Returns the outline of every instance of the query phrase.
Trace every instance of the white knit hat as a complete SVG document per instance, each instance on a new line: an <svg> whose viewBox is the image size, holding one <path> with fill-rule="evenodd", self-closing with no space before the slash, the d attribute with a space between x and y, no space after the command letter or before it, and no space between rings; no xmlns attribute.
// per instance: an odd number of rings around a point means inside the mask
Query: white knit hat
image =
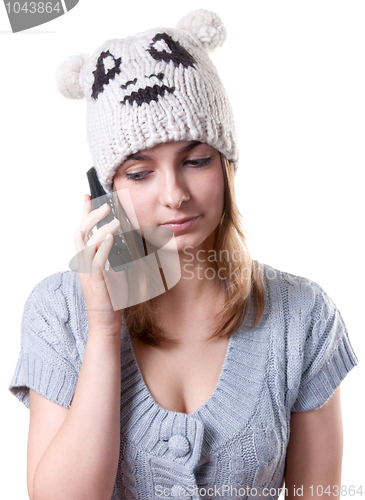
<svg viewBox="0 0 365 500"><path fill-rule="evenodd" d="M129 155L167 141L194 140L204 142L215 148L236 165L238 154L232 109L220 78L207 52L223 44L226 37L226 30L218 15L200 8L181 19L176 28L156 28L137 35L121 39L108 40L89 57L84 54L68 57L56 72L57 88L64 97L76 99L87 98L87 133L90 151L100 181L106 191L111 192L113 178L117 169Z"/></svg>

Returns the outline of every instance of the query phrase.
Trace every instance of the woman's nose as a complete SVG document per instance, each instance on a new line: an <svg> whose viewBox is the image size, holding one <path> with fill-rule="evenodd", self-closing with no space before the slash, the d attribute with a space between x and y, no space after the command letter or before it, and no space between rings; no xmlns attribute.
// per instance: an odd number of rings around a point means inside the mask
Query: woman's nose
<svg viewBox="0 0 365 500"><path fill-rule="evenodd" d="M160 201L162 205L167 206L173 209L179 209L182 203L190 199L190 195L188 187L185 182L183 176L175 171L169 171L164 173L161 177L161 182L159 187Z"/></svg>

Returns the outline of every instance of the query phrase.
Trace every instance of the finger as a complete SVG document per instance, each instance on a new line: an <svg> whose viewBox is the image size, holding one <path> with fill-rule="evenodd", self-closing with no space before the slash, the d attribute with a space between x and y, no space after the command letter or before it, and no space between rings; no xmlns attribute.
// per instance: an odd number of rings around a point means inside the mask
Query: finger
<svg viewBox="0 0 365 500"><path fill-rule="evenodd" d="M99 273L105 269L105 265L114 241L111 233L107 233L104 238L99 247L92 262L92 270L91 268L92 273Z"/></svg>
<svg viewBox="0 0 365 500"><path fill-rule="evenodd" d="M104 204L101 208L93 211L91 209L91 200L88 200L84 205L83 218L79 227L74 234L75 244L77 251L81 251L82 247L86 245L88 239L87 235L91 233L96 224L105 217L108 213L110 209L109 204ZM85 195L85 197L89 195Z"/></svg>
<svg viewBox="0 0 365 500"><path fill-rule="evenodd" d="M86 216L87 214L91 212L92 208L91 200L91 196L88 194L84 194L84 201L81 219L82 221Z"/></svg>
<svg viewBox="0 0 365 500"><path fill-rule="evenodd" d="M76 253L80 253L86 246L87 241L87 237L85 231L85 230L80 227L74 232L74 242Z"/></svg>
<svg viewBox="0 0 365 500"><path fill-rule="evenodd" d="M77 253L81 252L84 244L85 247L86 241L86 234L85 230L80 227L75 231L74 236L74 241ZM81 218L81 223L85 218L91 211L91 196L87 194L84 194L84 201L82 213Z"/></svg>
<svg viewBox="0 0 365 500"><path fill-rule="evenodd" d="M74 236L75 248L77 253L78 269L82 272L87 273L92 272L92 263L96 253L102 241L108 232L115 232L119 226L120 223L118 219L114 219L108 224L106 228L104 226L95 232L95 234L88 238L88 234L92 234L92 230L100 220L106 217L110 210L109 206L106 202L103 206L96 210L92 210L91 199L90 195L84 195L84 202L83 219L79 228L75 231Z"/></svg>
<svg viewBox="0 0 365 500"><path fill-rule="evenodd" d="M91 233L93 228L102 220L107 216L110 211L110 206L106 203L99 208L95 210L91 210L90 212L86 214L80 225L79 229L80 229L85 236Z"/></svg>
<svg viewBox="0 0 365 500"><path fill-rule="evenodd" d="M98 247L105 238L108 233L114 233L118 229L120 225L120 221L118 219L114 219L110 222L102 226L93 234L89 240L88 239L87 245L98 245Z"/></svg>
<svg viewBox="0 0 365 500"><path fill-rule="evenodd" d="M78 255L78 261L80 261L81 265L78 269L78 272L89 274L92 272L92 263L95 256L96 250L97 252L97 247L89 246L85 246Z"/></svg>
<svg viewBox="0 0 365 500"><path fill-rule="evenodd" d="M83 231L78 228L74 233L74 243L75 249L77 254L81 253L81 252L85 246L84 241L84 235Z"/></svg>
<svg viewBox="0 0 365 500"><path fill-rule="evenodd" d="M78 255L78 261L80 272L88 273L93 272L99 272L97 267L93 268L93 264L95 256L108 233L114 233L118 228L120 224L119 219L113 219L112 221L98 229L94 235L87 241L86 245L82 242L83 236L83 231L79 230L80 235L75 235L76 242L75 247L80 249ZM104 266L108 256L107 254L102 265ZM103 252L99 255L103 256ZM100 268L104 270L104 267Z"/></svg>
<svg viewBox="0 0 365 500"><path fill-rule="evenodd" d="M76 248L80 248L77 254L78 264L78 271L84 273L89 273L93 272L93 261L98 250L101 244L102 244L103 238L99 237L97 241L89 242L85 245L81 242L82 236L74 238L79 241L76 244ZM82 231L79 232L82 233Z"/></svg>

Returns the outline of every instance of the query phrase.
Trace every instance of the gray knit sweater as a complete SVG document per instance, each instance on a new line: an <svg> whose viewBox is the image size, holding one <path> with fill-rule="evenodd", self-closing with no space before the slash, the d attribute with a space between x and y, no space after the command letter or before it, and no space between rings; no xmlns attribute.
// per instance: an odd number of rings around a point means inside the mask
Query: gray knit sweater
<svg viewBox="0 0 365 500"><path fill-rule="evenodd" d="M252 309L249 314L248 323L231 337L220 378L210 399L193 413L188 415L164 409L154 401L143 379L136 360L128 331L123 327L122 343L121 434L119 467L112 500L147 500L176 497L195 499L202 498L238 499L264 497L268 500L277 498L283 479L286 452L290 431L290 415L292 411L304 411L319 408L326 402L347 374L358 362L349 340L348 333L340 313L327 293L315 282L263 265L267 293L266 308L259 326L251 331ZM83 357L88 331L86 310L78 275L70 270L48 276L34 288L26 302L23 317L20 355L9 389L29 408L29 388L52 401L69 408L74 394Z"/></svg>

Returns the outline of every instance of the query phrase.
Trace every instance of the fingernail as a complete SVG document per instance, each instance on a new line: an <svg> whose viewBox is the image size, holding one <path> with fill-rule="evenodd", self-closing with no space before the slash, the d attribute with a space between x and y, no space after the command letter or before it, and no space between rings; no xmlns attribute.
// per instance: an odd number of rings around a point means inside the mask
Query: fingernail
<svg viewBox="0 0 365 500"><path fill-rule="evenodd" d="M106 203L99 208L100 211L104 211L106 208L108 204Z"/></svg>

